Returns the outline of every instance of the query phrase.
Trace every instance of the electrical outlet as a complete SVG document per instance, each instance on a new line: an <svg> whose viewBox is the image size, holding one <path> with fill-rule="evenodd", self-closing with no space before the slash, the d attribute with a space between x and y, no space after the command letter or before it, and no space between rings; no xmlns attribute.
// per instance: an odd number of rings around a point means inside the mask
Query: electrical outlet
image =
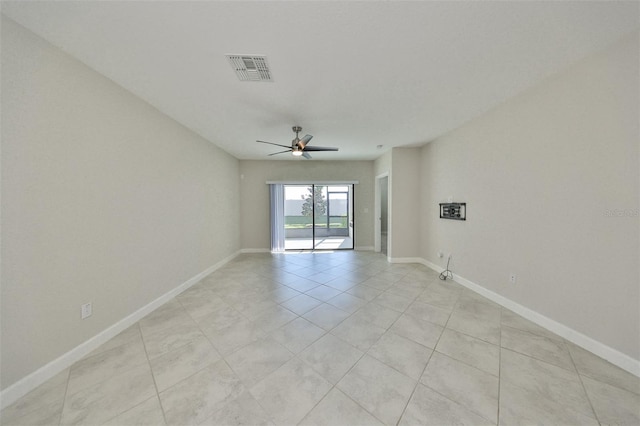
<svg viewBox="0 0 640 426"><path fill-rule="evenodd" d="M512 284L516 284L517 280L517 278L516 274L512 273L510 275L510 283Z"/></svg>
<svg viewBox="0 0 640 426"><path fill-rule="evenodd" d="M92 305L90 301L89 303L88 303L81 305L81 319L85 319L92 315Z"/></svg>
<svg viewBox="0 0 640 426"><path fill-rule="evenodd" d="M439 259L440 258L443 258L444 254L442 251L438 251L437 255Z"/></svg>

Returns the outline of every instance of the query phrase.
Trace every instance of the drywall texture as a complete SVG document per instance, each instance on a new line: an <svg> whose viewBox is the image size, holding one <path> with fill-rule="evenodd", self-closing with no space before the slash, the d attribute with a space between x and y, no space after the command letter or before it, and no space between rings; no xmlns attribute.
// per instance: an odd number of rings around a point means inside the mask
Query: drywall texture
<svg viewBox="0 0 640 426"><path fill-rule="evenodd" d="M389 150L374 161L374 173L376 177L382 174L391 172L392 160L392 150Z"/></svg>
<svg viewBox="0 0 640 426"><path fill-rule="evenodd" d="M586 59L444 137L423 147L421 165L422 206L420 215L423 222L421 257L438 264L437 250L453 253L453 272L634 358L640 360L639 189L639 58L638 33L596 56ZM467 203L467 220L463 222L438 219L438 204L450 197ZM509 284L509 273L517 273L517 284Z"/></svg>
<svg viewBox="0 0 640 426"><path fill-rule="evenodd" d="M290 161L244 160L240 161L241 245L243 249L270 249L269 191L267 181L307 182L312 181L359 181L354 187L355 231L355 248L372 248L374 243L374 188L373 161L319 161L295 159Z"/></svg>
<svg viewBox="0 0 640 426"><path fill-rule="evenodd" d="M389 250L389 257L393 259L416 257L420 250L420 229L421 225L420 210L421 191L420 184L420 166L421 148L393 148L391 161L392 177L391 182L391 228Z"/></svg>
<svg viewBox="0 0 640 426"><path fill-rule="evenodd" d="M2 18L2 195L1 384L2 390L216 263L239 250L238 208L238 161L95 72L8 19ZM80 304L92 301L93 317L80 321Z"/></svg>

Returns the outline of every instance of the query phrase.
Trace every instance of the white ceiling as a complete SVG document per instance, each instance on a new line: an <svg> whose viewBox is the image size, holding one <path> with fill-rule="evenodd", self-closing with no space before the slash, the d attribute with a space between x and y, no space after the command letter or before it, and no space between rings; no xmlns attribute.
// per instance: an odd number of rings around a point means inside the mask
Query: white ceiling
<svg viewBox="0 0 640 426"><path fill-rule="evenodd" d="M240 159L293 159L290 155L266 157L279 148L255 143L256 138L288 145L293 137L291 126L298 125L315 137L311 144L340 147L338 153L314 153L314 159L374 159L391 147L426 143L459 126L581 58L599 50L639 28L639 2L575 2L529 2L240 2L136 1L102 2L88 1L2 2L2 12L220 147ZM239 82L224 54L259 54L268 58L274 82Z"/></svg>

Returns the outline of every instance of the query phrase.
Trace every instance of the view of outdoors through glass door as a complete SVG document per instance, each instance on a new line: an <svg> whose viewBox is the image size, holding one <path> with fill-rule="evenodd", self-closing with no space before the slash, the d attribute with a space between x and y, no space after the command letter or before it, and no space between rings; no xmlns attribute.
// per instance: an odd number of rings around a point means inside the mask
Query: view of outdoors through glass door
<svg viewBox="0 0 640 426"><path fill-rule="evenodd" d="M353 249L353 185L284 185L284 202L285 250L340 249Z"/></svg>

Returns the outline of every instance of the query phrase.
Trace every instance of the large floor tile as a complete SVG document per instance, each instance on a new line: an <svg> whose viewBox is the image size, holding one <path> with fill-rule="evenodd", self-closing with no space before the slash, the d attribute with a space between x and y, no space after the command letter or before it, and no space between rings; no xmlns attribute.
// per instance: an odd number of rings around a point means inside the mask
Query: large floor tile
<svg viewBox="0 0 640 426"><path fill-rule="evenodd" d="M0 414L0 424L46 424L54 419L56 424L59 421L62 410L69 375L69 369L64 370L1 411Z"/></svg>
<svg viewBox="0 0 640 426"><path fill-rule="evenodd" d="M497 423L498 405L498 392L499 382L497 377L441 354L434 352L421 379L422 383L444 396L461 404L482 417Z"/></svg>
<svg viewBox="0 0 640 426"><path fill-rule="evenodd" d="M275 371L251 388L251 393L277 424L295 424L301 421L306 415L323 397L331 389L332 385L310 367L298 359L294 358Z"/></svg>
<svg viewBox="0 0 640 426"><path fill-rule="evenodd" d="M227 303L217 296L210 290L187 294L187 296L183 293L176 298L182 305L189 315L196 321L197 321L214 311L223 307L227 306Z"/></svg>
<svg viewBox="0 0 640 426"><path fill-rule="evenodd" d="M154 426L160 426L165 425L164 414L159 402L158 396L154 395L153 397L104 423L104 426L123 426L127 425Z"/></svg>
<svg viewBox="0 0 640 426"><path fill-rule="evenodd" d="M384 307L390 309L394 310L401 313L405 311L412 302L412 300L403 297L389 292L384 292L372 301L376 304Z"/></svg>
<svg viewBox="0 0 640 426"><path fill-rule="evenodd" d="M350 279L348 275L349 273L345 271L345 275L341 276L330 281L325 284L325 285L336 289L342 292L347 290L353 287L359 283L359 281Z"/></svg>
<svg viewBox="0 0 640 426"><path fill-rule="evenodd" d="M340 309L351 314L355 312L367 304L367 301L351 294L345 292L327 301L327 303Z"/></svg>
<svg viewBox="0 0 640 426"><path fill-rule="evenodd" d="M73 393L67 394L61 420L61 425L75 425L98 424L105 422L114 417L123 413L154 396L156 392L151 371L148 365L142 365L128 370Z"/></svg>
<svg viewBox="0 0 640 426"><path fill-rule="evenodd" d="M322 285L306 292L305 294L319 300L325 302L330 299L342 293L342 291L336 289L326 285Z"/></svg>
<svg viewBox="0 0 640 426"><path fill-rule="evenodd" d="M248 320L243 320L222 329L214 327L208 327L203 329L204 333L219 353L225 356L234 352L242 347L261 339L266 336L265 332L255 323Z"/></svg>
<svg viewBox="0 0 640 426"><path fill-rule="evenodd" d="M231 306L225 306L203 317L198 322L198 324L202 329L206 328L223 329L247 318L240 313L240 312Z"/></svg>
<svg viewBox="0 0 640 426"><path fill-rule="evenodd" d="M392 332L386 332L370 349L367 354L408 376L416 381L419 380L433 350Z"/></svg>
<svg viewBox="0 0 640 426"><path fill-rule="evenodd" d="M561 404L572 407L577 412L589 416L592 410L577 373L562 368L503 348L501 352L501 363L500 370L502 382L515 385L533 392L542 398L549 398Z"/></svg>
<svg viewBox="0 0 640 426"><path fill-rule="evenodd" d="M472 426L491 425L495 425L495 423L483 418L477 414L467 409L466 407L443 396L422 384L418 385L398 425L407 426L413 425L420 426L467 425Z"/></svg>
<svg viewBox="0 0 640 426"><path fill-rule="evenodd" d="M318 306L322 304L322 301L312 297L305 294L301 294L282 303L281 306L299 315L302 315Z"/></svg>
<svg viewBox="0 0 640 426"><path fill-rule="evenodd" d="M266 376L281 366L294 356L291 352L271 338L265 338L252 343L238 350L225 358L228 363L242 381L249 387L253 385Z"/></svg>
<svg viewBox="0 0 640 426"><path fill-rule="evenodd" d="M382 290L367 286L362 283L347 290L346 293L350 294L363 300L370 301L374 299L379 296L382 292Z"/></svg>
<svg viewBox="0 0 640 426"><path fill-rule="evenodd" d="M527 355L575 372L575 368L567 347L564 342L533 334L529 332L507 327L502 327L501 344L502 347Z"/></svg>
<svg viewBox="0 0 640 426"><path fill-rule="evenodd" d="M503 308L501 318L501 322L502 326L513 328L528 332L537 335L559 341L564 341L564 339L552 332L538 325L507 309Z"/></svg>
<svg viewBox="0 0 640 426"><path fill-rule="evenodd" d="M284 285L280 285L268 293L267 296L272 300L277 303L281 303L286 301L301 294L300 292Z"/></svg>
<svg viewBox="0 0 640 426"><path fill-rule="evenodd" d="M159 357L155 358L150 361L154 377L158 391L162 391L197 372L207 366L221 359L220 355L213 347L207 338L203 336L183 346L173 350Z"/></svg>
<svg viewBox="0 0 640 426"><path fill-rule="evenodd" d="M330 334L326 334L297 356L309 365L331 383L336 384L352 367L363 355L364 353L349 344Z"/></svg>
<svg viewBox="0 0 640 426"><path fill-rule="evenodd" d="M488 321L496 322L500 322L502 309L502 307L478 294L466 289L461 292L454 309L457 312L463 312Z"/></svg>
<svg viewBox="0 0 640 426"><path fill-rule="evenodd" d="M120 333L111 339L100 346L95 350L90 353L87 357L95 355L109 350L119 346L139 340L141 335L140 328L138 322Z"/></svg>
<svg viewBox="0 0 640 426"><path fill-rule="evenodd" d="M371 357L365 355L356 365L337 385L339 389L385 424L396 424L400 417L416 385L415 381Z"/></svg>
<svg viewBox="0 0 640 426"><path fill-rule="evenodd" d="M174 326L180 323L191 323L193 320L180 303L175 299L173 299L155 310L139 321L139 325L142 332L149 334L165 328Z"/></svg>
<svg viewBox="0 0 640 426"><path fill-rule="evenodd" d="M421 320L430 322L442 326L446 324L450 315L450 311L436 306L416 301L415 301L406 309L405 314L412 316Z"/></svg>
<svg viewBox="0 0 640 426"><path fill-rule="evenodd" d="M143 365L148 366L148 360L142 340L138 339L131 342L92 356L87 357L76 363L70 368L69 380L67 392L72 395L80 390L99 383L130 369L134 367Z"/></svg>
<svg viewBox="0 0 640 426"><path fill-rule="evenodd" d="M331 330L344 320L349 317L350 314L324 302L323 304L315 308L303 315L304 318L318 326L326 330Z"/></svg>
<svg viewBox="0 0 640 426"><path fill-rule="evenodd" d="M421 320L410 315L404 314L396 320L396 321L390 329L390 331L414 341L424 346L434 349L444 329L443 327L427 321Z"/></svg>
<svg viewBox="0 0 640 426"><path fill-rule="evenodd" d="M326 331L303 318L300 317L277 329L270 334L271 337L290 351L295 354L300 352L315 341L325 334Z"/></svg>
<svg viewBox="0 0 640 426"><path fill-rule="evenodd" d="M238 397L245 389L241 382L224 361L220 360L159 394L161 403L164 410L167 425L194 425L202 422L224 407L228 403Z"/></svg>
<svg viewBox="0 0 640 426"><path fill-rule="evenodd" d="M392 309L374 303L370 303L353 314L351 318L361 321L370 323L384 329L387 329L397 320L401 313Z"/></svg>
<svg viewBox="0 0 640 426"><path fill-rule="evenodd" d="M433 283L428 286L426 291L422 292L416 299L416 301L439 307L451 311L454 307L460 295L460 290L450 287L445 284L437 283Z"/></svg>
<svg viewBox="0 0 640 426"><path fill-rule="evenodd" d="M497 377L499 373L500 348L496 345L491 344L487 342L450 329L445 329L441 336L436 348L437 351L457 360L482 370Z"/></svg>
<svg viewBox="0 0 640 426"><path fill-rule="evenodd" d="M245 391L236 398L230 401L221 409L201 423L199 424L210 426L238 426L242 425L261 426L274 426L273 422L268 414L248 391Z"/></svg>
<svg viewBox="0 0 640 426"><path fill-rule="evenodd" d="M149 358L151 359L165 354L203 336L201 329L193 320L192 322L180 323L174 326L161 329L151 333L147 331L143 331L143 340Z"/></svg>
<svg viewBox="0 0 640 426"><path fill-rule="evenodd" d="M594 354L583 349L569 342L567 345L575 365L580 374L602 382L610 384L634 393L640 395L640 378L610 363Z"/></svg>
<svg viewBox="0 0 640 426"><path fill-rule="evenodd" d="M334 426L339 425L362 426L382 426L383 424L342 392L334 387L323 399L304 419L300 424L303 426Z"/></svg>
<svg viewBox="0 0 640 426"><path fill-rule="evenodd" d="M254 323L260 327L265 333L269 333L278 328L292 321L298 317L295 313L281 306L278 306L263 314L254 320Z"/></svg>
<svg viewBox="0 0 640 426"><path fill-rule="evenodd" d="M601 423L613 425L640 425L640 396L636 394L614 386L586 377L581 377L596 414Z"/></svg>
<svg viewBox="0 0 640 426"><path fill-rule="evenodd" d="M586 413L571 406L560 403L538 391L525 389L507 382L502 382L500 392L500 416L499 421L500 425L526 425L530 424L575 425L599 425L592 413Z"/></svg>
<svg viewBox="0 0 640 426"><path fill-rule="evenodd" d="M357 348L363 351L367 350L385 333L386 329L382 328L363 319L350 317L344 321L337 327L330 331L330 333L348 342Z"/></svg>
<svg viewBox="0 0 640 426"><path fill-rule="evenodd" d="M446 327L491 343L499 346L501 337L501 328L499 318L498 320L486 319L464 311L454 311L451 315L446 325Z"/></svg>

